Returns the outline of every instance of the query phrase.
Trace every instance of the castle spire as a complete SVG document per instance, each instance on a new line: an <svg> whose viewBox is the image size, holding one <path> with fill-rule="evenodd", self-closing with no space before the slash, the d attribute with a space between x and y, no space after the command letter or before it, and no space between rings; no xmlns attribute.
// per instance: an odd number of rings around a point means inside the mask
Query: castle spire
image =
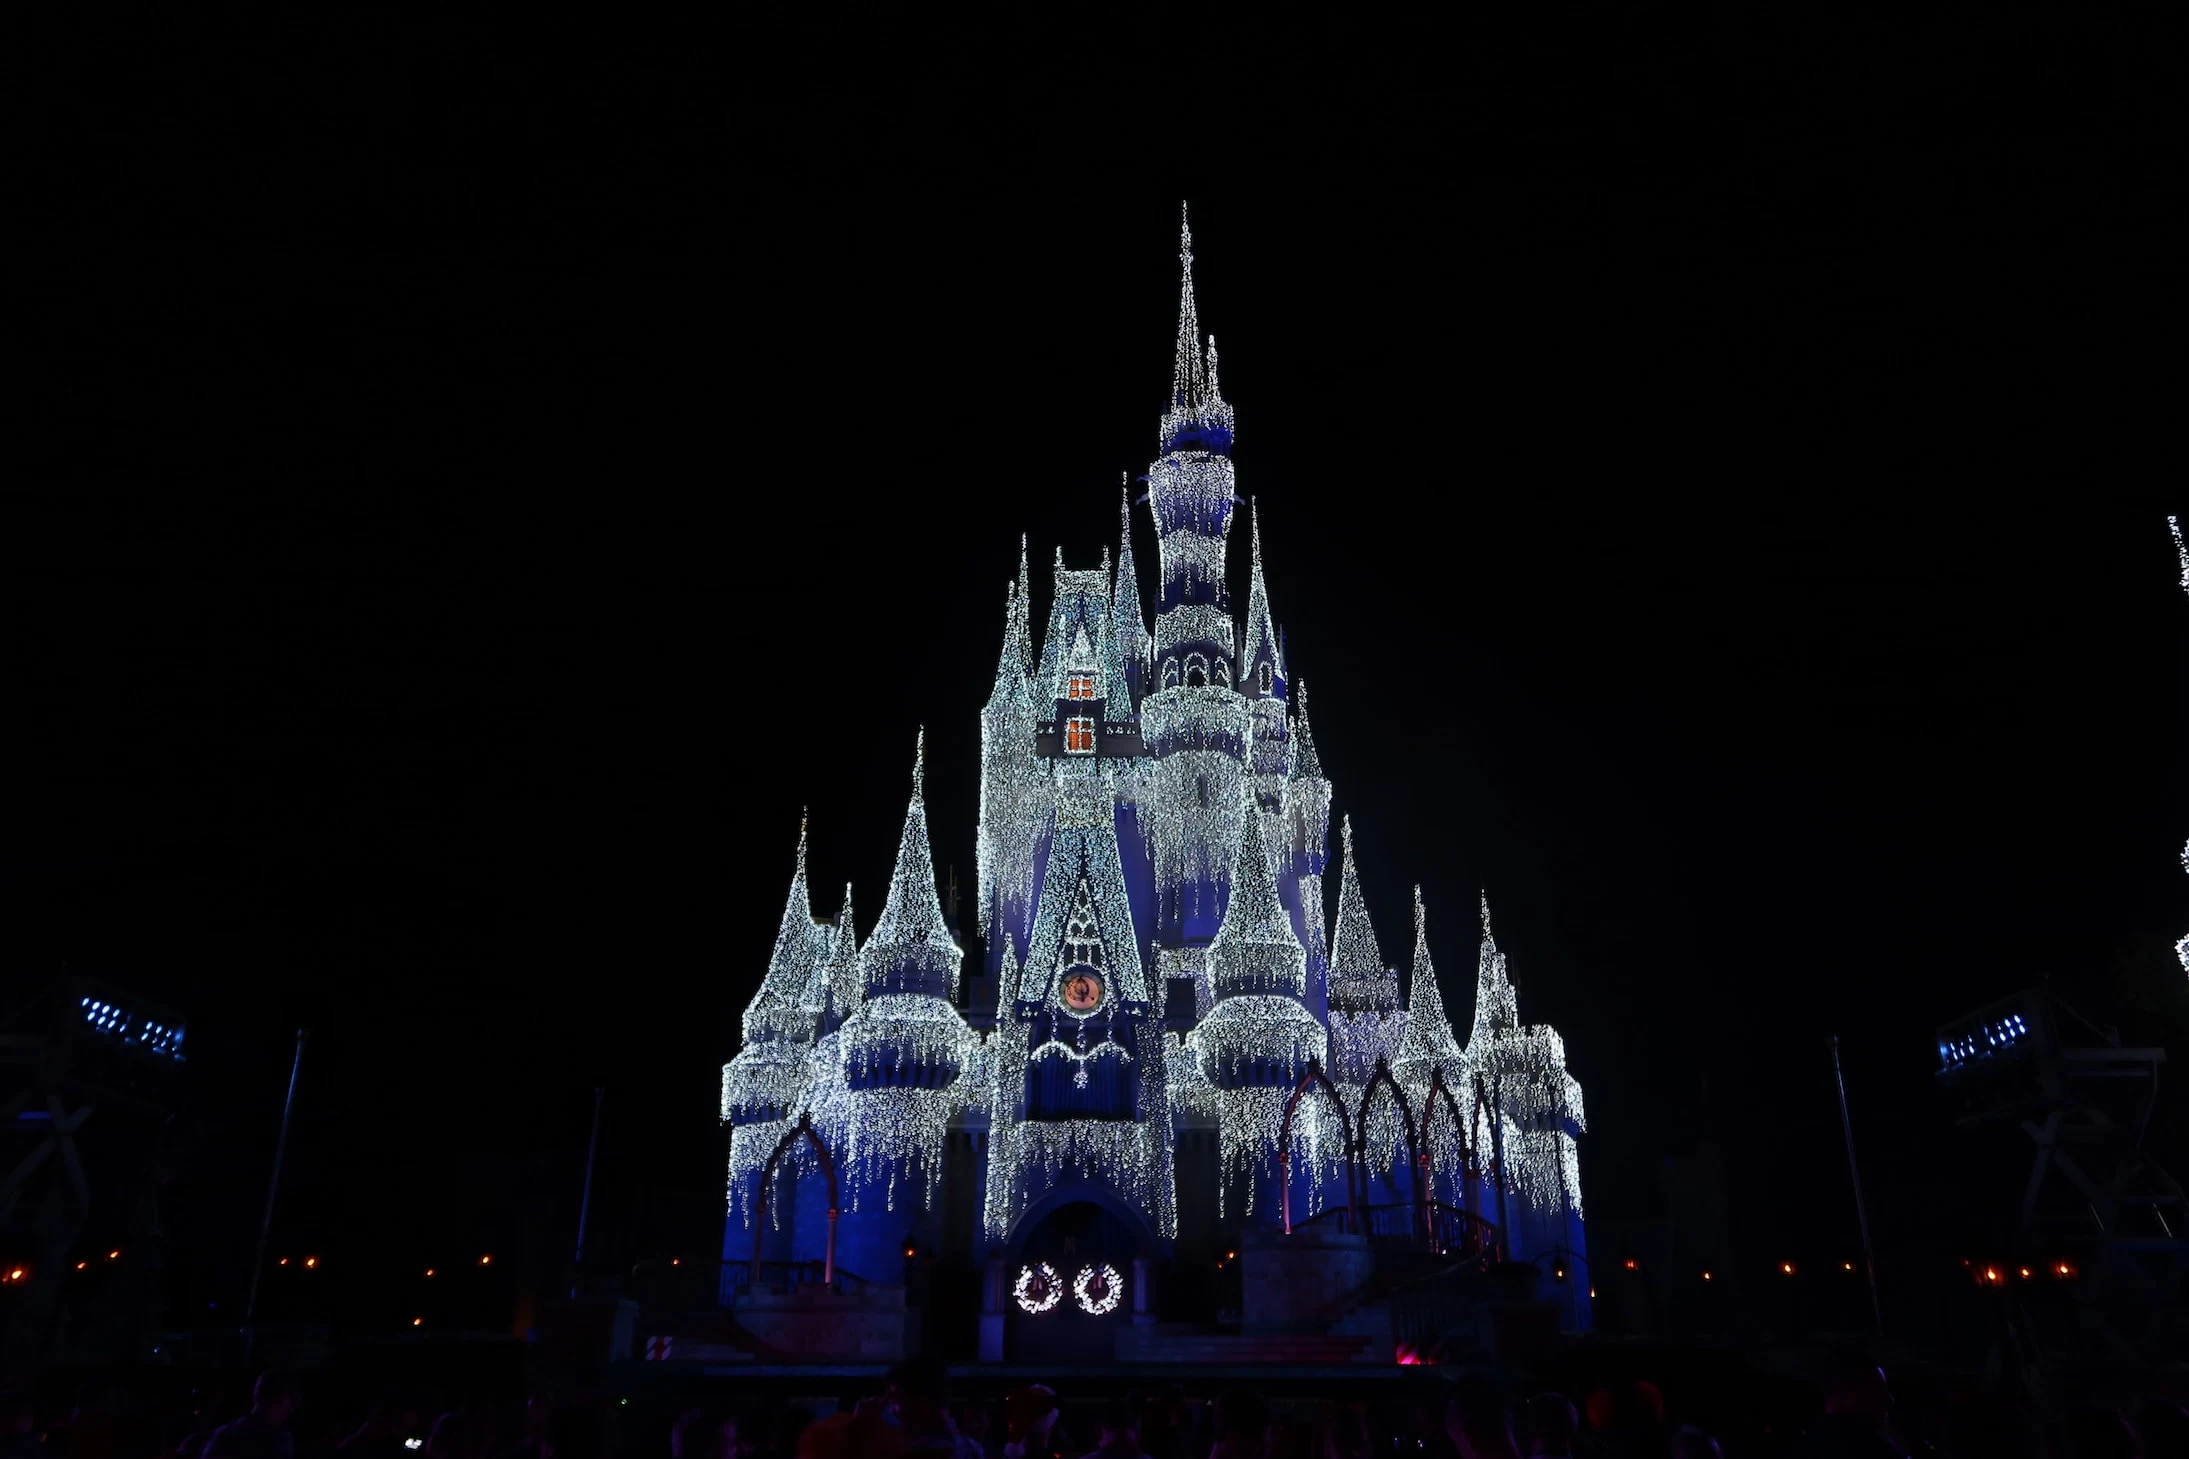
<svg viewBox="0 0 2189 1459"><path fill-rule="evenodd" d="M1211 450L1221 454L1229 451L1233 424L1232 413L1217 391L1214 370L1213 339L1205 341L1199 327L1192 272L1193 257L1190 224L1182 202L1180 251L1181 281L1179 325L1174 354L1174 372L1169 405L1162 422L1161 443L1165 452L1183 449Z"/></svg>
<svg viewBox="0 0 2189 1459"><path fill-rule="evenodd" d="M924 726L919 733L912 788L889 891L879 920L860 955L869 993L925 993L955 999L961 953L944 919L937 892L924 803Z"/></svg>
<svg viewBox="0 0 2189 1459"><path fill-rule="evenodd" d="M1022 703L1031 714L1025 659L1030 632L1026 619L1025 600L1015 585L1007 584L1006 609L1006 626L990 700L990 707L1014 706Z"/></svg>
<svg viewBox="0 0 2189 1459"><path fill-rule="evenodd" d="M1399 1006L1397 979L1382 957L1358 879L1349 815L1341 821L1342 866L1341 884L1330 978L1330 1000L1333 1008L1343 1011L1395 1012Z"/></svg>
<svg viewBox="0 0 2189 1459"><path fill-rule="evenodd" d="M813 1035L806 995L815 967L827 956L828 940L812 918L807 882L807 820L802 810L794 872L771 955L759 989L742 1018L747 1043L772 1040L810 1041Z"/></svg>
<svg viewBox="0 0 2189 1459"><path fill-rule="evenodd" d="M1303 678L1299 683L1295 697L1297 726L1293 736L1294 744L1294 763L1292 775L1294 779L1325 779L1313 739L1308 716L1307 687Z"/></svg>
<svg viewBox="0 0 2189 1459"><path fill-rule="evenodd" d="M1031 638L1031 584L1027 537L1022 532L1021 555L1016 594L1017 609L1015 623L1018 653L1022 676L1031 677L1034 667L1034 656Z"/></svg>
<svg viewBox="0 0 2189 1459"><path fill-rule="evenodd" d="M1305 953L1278 896L1263 826L1264 817L1250 795L1243 808L1244 825L1224 921L1208 952L1218 998L1237 993L1301 995L1305 988Z"/></svg>
<svg viewBox="0 0 2189 1459"><path fill-rule="evenodd" d="M1509 979L1505 958L1495 944L1485 890L1481 902L1481 937L1474 1019L1469 1045L1472 1049L1477 1041L1517 1029L1519 1025L1516 993Z"/></svg>
<svg viewBox="0 0 2189 1459"><path fill-rule="evenodd" d="M1206 363L1202 348L1192 276L1192 238L1186 204L1182 201L1180 254L1181 272L1180 310L1171 401L1173 410L1187 413L1198 407L1207 396Z"/></svg>
<svg viewBox="0 0 2189 1459"><path fill-rule="evenodd" d="M1406 1026L1393 1067L1402 1077L1426 1083L1438 1066L1461 1057L1445 1012L1426 938L1426 919L1418 883L1414 889L1415 936L1414 959Z"/></svg>
<svg viewBox="0 0 2189 1459"><path fill-rule="evenodd" d="M1250 695L1279 694L1284 668L1268 601L1259 535L1259 500L1250 503L1251 580L1245 634L1241 646L1242 681ZM1263 668L1267 664L1266 687Z"/></svg>
<svg viewBox="0 0 2189 1459"><path fill-rule="evenodd" d="M851 884L846 882L840 911L828 933L829 950L825 958L818 962L808 986L807 1005L820 1018L822 1032L826 1033L838 1025L857 1007L863 996L863 987L858 964L858 945L855 931Z"/></svg>
<svg viewBox="0 0 2189 1459"><path fill-rule="evenodd" d="M1112 595L1112 618L1135 705L1148 688L1147 664L1151 639L1143 615L1131 538L1130 485L1121 485L1121 540Z"/></svg>

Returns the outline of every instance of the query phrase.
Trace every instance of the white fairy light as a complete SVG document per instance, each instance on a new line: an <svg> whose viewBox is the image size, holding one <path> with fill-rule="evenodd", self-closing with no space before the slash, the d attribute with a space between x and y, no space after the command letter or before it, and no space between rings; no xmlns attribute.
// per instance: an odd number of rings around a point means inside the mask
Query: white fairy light
<svg viewBox="0 0 2189 1459"><path fill-rule="evenodd" d="M1086 1313L1096 1316L1106 1315L1118 1307L1122 1296L1123 1283L1120 1274L1109 1264L1083 1266L1073 1281L1073 1293L1078 1306Z"/></svg>
<svg viewBox="0 0 2189 1459"><path fill-rule="evenodd" d="M1065 1287L1056 1270L1047 1263L1038 1263L1022 1267L1015 1281L1013 1291L1014 1299L1022 1310L1032 1315L1040 1315L1054 1308L1061 1299Z"/></svg>

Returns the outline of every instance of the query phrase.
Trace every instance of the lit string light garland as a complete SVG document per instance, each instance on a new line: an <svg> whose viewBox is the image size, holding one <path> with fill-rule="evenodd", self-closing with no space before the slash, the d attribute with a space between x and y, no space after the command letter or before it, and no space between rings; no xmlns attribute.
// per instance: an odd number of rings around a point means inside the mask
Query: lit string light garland
<svg viewBox="0 0 2189 1459"><path fill-rule="evenodd" d="M1122 1279L1114 1267L1104 1264L1083 1266L1073 1281L1073 1293L1078 1306L1089 1315L1102 1316L1114 1311L1120 1304L1122 1292Z"/></svg>
<svg viewBox="0 0 2189 1459"><path fill-rule="evenodd" d="M1040 1315L1053 1309L1062 1298L1064 1285L1055 1269L1045 1262L1022 1267L1015 1281L1013 1291L1014 1299L1022 1310L1031 1315Z"/></svg>

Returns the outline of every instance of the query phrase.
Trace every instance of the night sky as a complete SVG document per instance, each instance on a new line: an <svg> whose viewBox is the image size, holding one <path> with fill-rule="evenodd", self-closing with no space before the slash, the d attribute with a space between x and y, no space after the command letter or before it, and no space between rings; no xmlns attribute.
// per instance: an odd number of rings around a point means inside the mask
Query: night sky
<svg viewBox="0 0 2189 1459"><path fill-rule="evenodd" d="M101 976L188 1014L195 1149L164 1205L200 1289L239 1295L295 1026L311 1025L279 1241L361 1267L494 1248L556 1255L573 1224L592 1087L610 1089L596 1211L618 1260L703 1246L722 1175L715 1088L779 918L802 805L824 913L850 879L865 933L879 909L922 723L937 856L971 886L978 729L1023 531L1044 613L1052 553L1087 568L1115 541L1119 474L1147 470L1175 335L1177 200L1193 202L1200 304L1240 420L1239 485L1260 502L1269 585L1387 955L1403 959L1416 880L1454 1023L1470 1017L1477 889L1486 887L1526 1018L1558 1026L1592 1113L1583 1174L1600 1242L1648 1227L1658 1160L1718 1141L1755 1251L1853 1251L1825 1035L1843 1037L1856 1130L1887 1222L1990 1220L1950 1208L1931 1040L1938 1023L2040 978L2133 1041L2189 1050L2189 993L2169 945L2189 928L2186 601L2165 523L2180 369L2178 170L2153 139L2182 120L2141 40L2026 18L1995 29L1688 31L1644 7L1545 47L1502 32L1241 37L1175 78L1159 33L1117 39L1107 79L1058 59L987 70L905 17L892 23L930 59L767 76L750 37L678 37L207 21L75 38L37 127L40 266L12 280L35 370L30 527L10 533L13 764L5 866L11 995L68 971ZM2178 1098L2153 1133L2180 1146Z"/></svg>

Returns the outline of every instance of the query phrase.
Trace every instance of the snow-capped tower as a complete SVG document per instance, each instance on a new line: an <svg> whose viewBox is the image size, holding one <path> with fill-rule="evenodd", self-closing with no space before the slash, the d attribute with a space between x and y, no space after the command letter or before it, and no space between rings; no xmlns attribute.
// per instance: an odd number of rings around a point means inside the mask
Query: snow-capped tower
<svg viewBox="0 0 2189 1459"><path fill-rule="evenodd" d="M982 758L978 831L976 893L985 949L984 972L1001 984L1023 947L1031 922L1036 845L1046 818L1045 778L1034 757L1036 710L1026 675L1031 653L1025 590L1015 584L1007 590L1006 627L991 694L981 718Z"/></svg>
<svg viewBox="0 0 2189 1459"><path fill-rule="evenodd" d="M1415 939L1408 1009L1397 1055L1392 1061L1393 1070L1418 1110L1436 1073L1442 1072L1455 1097L1463 1089L1461 1051L1450 1028L1427 943L1425 914L1419 885L1414 888Z"/></svg>
<svg viewBox="0 0 2189 1459"><path fill-rule="evenodd" d="M1328 1020L1329 948L1325 930L1326 906L1322 879L1326 869L1331 784L1323 774L1307 718L1306 686L1303 679L1296 688L1290 732L1290 769L1284 797L1285 830L1280 889L1308 957L1307 1004L1317 1016Z"/></svg>
<svg viewBox="0 0 2189 1459"><path fill-rule="evenodd" d="M1505 957L1496 946L1485 895L1474 1024L1464 1056L1468 1085L1487 1094L1489 1110L1475 1118L1477 1151L1501 1150L1506 1182L1499 1209L1487 1213L1505 1229L1508 1252L1514 1259L1550 1264L1555 1257L1586 1256L1576 1138L1586 1127L1580 1087L1566 1069L1562 1039L1550 1025L1522 1025ZM1569 1327L1587 1326L1585 1281L1560 1297L1569 1306Z"/></svg>
<svg viewBox="0 0 2189 1459"><path fill-rule="evenodd" d="M930 1204L941 1173L943 1139L948 1123L967 1100L958 1080L974 1051L975 1040L955 1006L962 953L948 931L937 894L924 807L924 730L891 883L879 921L858 955L866 997L837 1030L838 1050L827 1088L816 1088L812 1102L818 1123L851 1179L854 1208L878 1194L894 1210L911 1191L913 1205Z"/></svg>
<svg viewBox="0 0 2189 1459"><path fill-rule="evenodd" d="M826 958L817 962L809 981L806 1002L815 1012L823 1039L835 1031L864 997L864 987L858 961L858 945L854 922L851 884L846 882L841 909L833 924L831 946Z"/></svg>
<svg viewBox="0 0 2189 1459"><path fill-rule="evenodd" d="M1306 957L1278 897L1269 854L1262 833L1263 818L1248 807L1229 909L1208 958L1215 1003L1186 1040L1218 1111L1220 1164L1226 1179L1248 1175L1246 1213L1258 1210L1257 1191L1268 1191L1281 1113L1290 1091L1311 1063L1327 1064L1327 1032L1304 1004ZM1296 1136L1295 1157L1308 1156L1293 1169L1311 1188L1325 1172L1317 1168L1343 1157L1339 1142L1317 1138L1324 1133L1320 1115L1309 1115ZM1264 1217L1275 1217L1274 1209L1260 1205Z"/></svg>
<svg viewBox="0 0 2189 1459"><path fill-rule="evenodd" d="M1148 752L1157 760L1151 795L1153 810L1143 824L1155 852L1159 943L1170 954L1163 975L1196 977L1203 1008L1209 994L1199 958L1222 924L1232 868L1237 864L1240 820L1235 811L1250 752L1252 718L1235 692L1236 645L1225 577L1225 544L1236 490L1232 463L1233 415L1217 388L1212 347L1202 345L1193 291L1191 235L1182 218L1180 321L1171 394L1159 436L1162 455L1149 469L1149 499L1158 535L1161 581L1152 652L1157 691L1142 702L1142 728Z"/></svg>
<svg viewBox="0 0 2189 1459"><path fill-rule="evenodd" d="M802 816L795 867L770 959L759 989L743 1014L743 1047L722 1071L720 1116L733 1127L729 1197L733 1208L749 1210L755 1174L807 1096L810 1083L810 1057L818 1032L820 1009L814 1005L816 972L824 967L835 940L834 930L812 918L807 881L807 829Z"/></svg>
<svg viewBox="0 0 2189 1459"><path fill-rule="evenodd" d="M1132 545L1131 499L1129 487L1121 494L1121 539L1112 599L1112 618L1128 676L1132 707L1136 712L1141 700L1152 686L1151 655L1153 641L1145 621Z"/></svg>
<svg viewBox="0 0 2189 1459"><path fill-rule="evenodd" d="M1328 989L1333 1078L1343 1086L1364 1087L1379 1060L1395 1060L1405 1024L1396 972L1383 959L1359 883L1349 816L1341 822L1341 883Z"/></svg>

